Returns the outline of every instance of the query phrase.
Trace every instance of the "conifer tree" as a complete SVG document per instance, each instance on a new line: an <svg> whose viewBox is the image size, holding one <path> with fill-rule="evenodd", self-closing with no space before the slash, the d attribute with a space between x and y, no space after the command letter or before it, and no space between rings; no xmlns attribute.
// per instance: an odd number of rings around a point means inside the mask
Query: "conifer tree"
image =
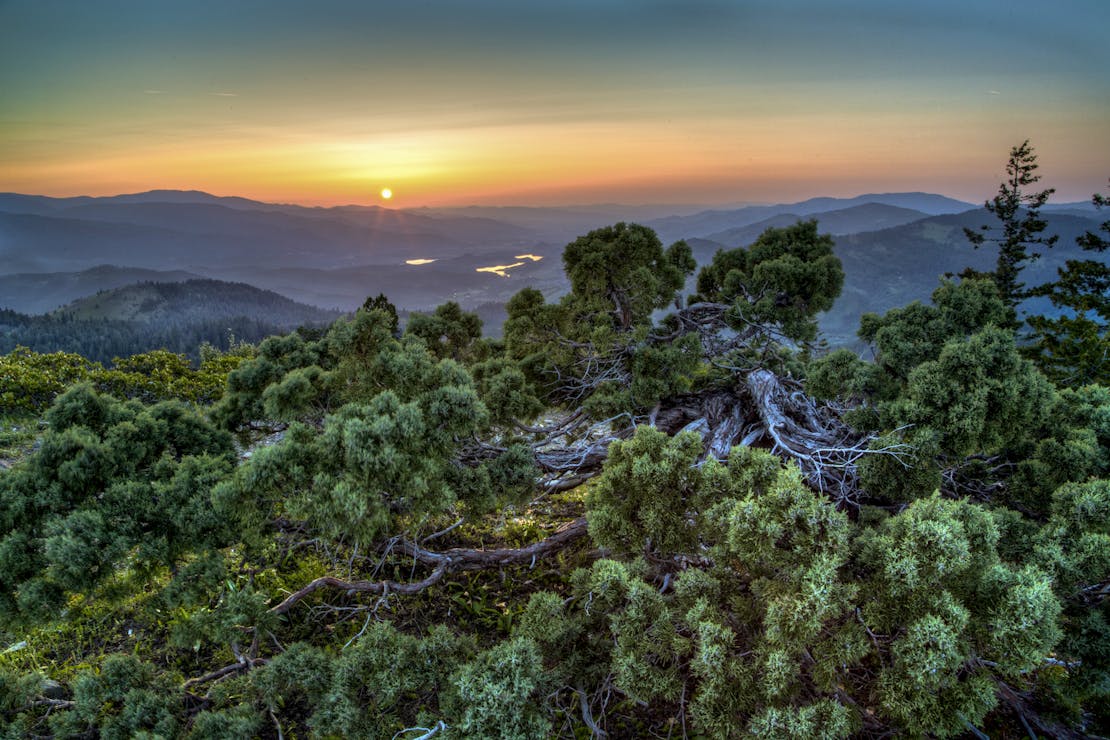
<svg viewBox="0 0 1110 740"><path fill-rule="evenodd" d="M1010 328L1017 328L1016 306L1029 295L1019 280L1020 274L1031 261L1041 256L1033 250L1040 246L1051 248L1057 242L1058 236L1043 236L1047 223L1039 213L1055 190L1051 188L1030 193L1027 189L1042 179L1036 172L1038 167L1033 149L1028 140L1012 148L1006 165L1007 179L1001 183L998 194L985 203L986 210L997 218L999 226L984 225L978 232L968 228L964 230L969 241L977 248L988 242L998 245L998 253L995 270L989 275L997 285L1002 298L1014 312L1009 322Z"/></svg>
<svg viewBox="0 0 1110 740"><path fill-rule="evenodd" d="M1110 266L1105 259L1066 260L1065 267L1058 269L1058 280L1031 290L1031 295L1047 297L1060 312L1055 318L1041 315L1028 318L1028 322L1033 331L1033 344L1028 353L1046 374L1061 384L1078 385L1089 383L1110 384ZM1087 252L1102 254L1110 247L1110 221L1104 221L1097 232L1088 232L1077 239L1077 244ZM1110 200L1098 193L1091 198L1096 208L1101 209L1110 204Z"/></svg>

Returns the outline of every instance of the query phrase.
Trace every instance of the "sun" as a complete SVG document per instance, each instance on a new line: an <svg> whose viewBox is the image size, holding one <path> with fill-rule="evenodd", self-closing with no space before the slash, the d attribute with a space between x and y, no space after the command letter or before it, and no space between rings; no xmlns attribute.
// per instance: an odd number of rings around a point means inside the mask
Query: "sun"
<svg viewBox="0 0 1110 740"><path fill-rule="evenodd" d="M393 193L390 188L386 187L381 190L380 193L382 199L387 200L391 199L393 197Z"/></svg>

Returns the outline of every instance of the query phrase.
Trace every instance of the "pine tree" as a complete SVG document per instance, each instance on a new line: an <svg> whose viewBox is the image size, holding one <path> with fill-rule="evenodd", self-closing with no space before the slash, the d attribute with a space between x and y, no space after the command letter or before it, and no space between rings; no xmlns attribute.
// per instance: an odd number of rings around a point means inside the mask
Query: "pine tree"
<svg viewBox="0 0 1110 740"><path fill-rule="evenodd" d="M1060 384L1080 385L1090 383L1110 384L1110 266L1104 259L1067 260L1064 268L1058 269L1058 280L1031 290L1031 295L1047 297L1061 313L1058 317L1034 316L1027 321L1033 330L1034 343L1028 354L1048 376ZM1110 220L1100 224L1099 232L1088 232L1076 240L1081 248L1092 253L1105 253L1110 246ZM1110 204L1110 200L1098 193L1091 198L1095 207L1101 209Z"/></svg>
<svg viewBox="0 0 1110 740"><path fill-rule="evenodd" d="M1013 310L1028 295L1019 279L1020 274L1031 260L1037 259L1040 255L1029 250L1041 246L1050 248L1057 242L1058 236L1042 236L1048 224L1040 215L1040 210L1055 191L1051 188L1031 193L1026 189L1042 179L1036 172L1038 167L1033 149L1027 140L1020 145L1012 148L1006 168L1007 178L1000 186L998 194L984 205L986 210L998 219L1000 227L982 226L979 232L965 228L966 237L977 248L988 242L999 245L995 271L989 274L998 286L1004 300ZM1020 326L1015 313L1010 322L1011 329Z"/></svg>

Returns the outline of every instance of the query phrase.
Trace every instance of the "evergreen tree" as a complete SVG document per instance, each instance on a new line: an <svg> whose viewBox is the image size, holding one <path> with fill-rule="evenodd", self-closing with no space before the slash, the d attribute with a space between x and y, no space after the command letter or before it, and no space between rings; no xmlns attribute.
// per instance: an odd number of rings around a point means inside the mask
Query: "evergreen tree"
<svg viewBox="0 0 1110 740"><path fill-rule="evenodd" d="M1030 250L1040 246L1051 248L1059 237L1042 235L1047 225L1039 213L1055 190L1051 188L1034 192L1028 192L1029 186L1035 185L1041 178L1036 172L1038 167L1033 149L1027 140L1020 145L1012 148L1006 167L1007 179L1001 183L998 194L984 205L986 210L997 218L999 226L984 225L979 232L965 228L965 236L977 248L988 242L996 244L998 248L996 268L990 276L995 282L1004 301L1014 312L1009 322L1010 328L1017 328L1016 307L1028 295L1018 277L1030 261L1039 258L1039 253Z"/></svg>
<svg viewBox="0 0 1110 740"><path fill-rule="evenodd" d="M816 314L829 309L842 289L844 277L840 262L833 252L834 243L830 235L819 235L816 220L809 220L789 227L768 229L747 249L721 250L716 253L711 264L702 268L697 277L697 293L689 299L692 304L705 300L729 305L726 321L733 330L749 335L762 331L772 331L776 337L798 342L813 341L817 332Z"/></svg>
<svg viewBox="0 0 1110 740"><path fill-rule="evenodd" d="M517 293L508 303L504 333L508 357L520 363L527 379L552 403L586 407L599 418L651 408L662 396L681 390L684 376L696 367L695 343L690 339L669 343L652 342L652 313L673 303L695 265L688 246L680 241L665 249L652 229L635 224L620 224L592 231L567 245L562 257L572 290L556 304L547 304L541 292L530 288Z"/></svg>
<svg viewBox="0 0 1110 740"><path fill-rule="evenodd" d="M463 311L459 305L452 301L438 306L432 315L417 313L411 314L405 328L405 334L421 338L437 358L450 358L460 362L475 358L471 357L479 352L482 324L477 314Z"/></svg>
<svg viewBox="0 0 1110 740"><path fill-rule="evenodd" d="M1055 318L1041 315L1031 317L1027 320L1033 332L1029 355L1044 372L1060 384L1079 385L1090 383L1110 385L1110 268L1105 260L1087 259L1083 260L1068 260L1063 268L1058 269L1058 278L1055 282L1040 286L1031 291L1030 295L1047 297L1061 313ZM1110 244L1110 220L1100 225L1099 233L1089 232L1076 240L1081 249L1094 253L1105 253ZM1096 208L1104 208L1110 201L1098 193L1092 199Z"/></svg>

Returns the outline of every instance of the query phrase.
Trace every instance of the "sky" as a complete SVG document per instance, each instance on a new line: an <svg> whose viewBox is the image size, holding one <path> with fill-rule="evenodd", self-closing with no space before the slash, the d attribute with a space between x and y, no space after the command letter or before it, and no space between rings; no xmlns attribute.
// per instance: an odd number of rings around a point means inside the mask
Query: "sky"
<svg viewBox="0 0 1110 740"><path fill-rule="evenodd" d="M410 0L388 3L375 0L0 0L0 190L58 196L115 194L160 188L191 189L278 202L415 206L787 202L816 196L923 190L981 203L997 191L1009 149L1028 138L1039 155L1043 185L1057 188L1056 201L1085 200L1107 188L1110 160L1110 3L1105 0L839 0L558 0Z"/></svg>

